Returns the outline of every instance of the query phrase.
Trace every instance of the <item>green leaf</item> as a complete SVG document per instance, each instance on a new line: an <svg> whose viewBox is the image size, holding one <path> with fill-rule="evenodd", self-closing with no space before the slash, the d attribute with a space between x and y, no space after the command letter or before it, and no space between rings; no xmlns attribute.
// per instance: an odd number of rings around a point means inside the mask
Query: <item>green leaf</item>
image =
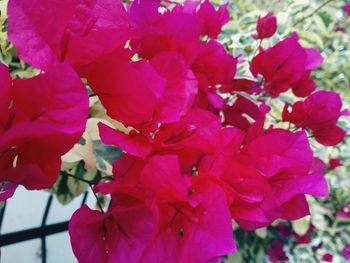
<svg viewBox="0 0 350 263"><path fill-rule="evenodd" d="M55 184L49 191L54 194L59 202L64 205L69 204L75 197L79 196L87 191L89 187L87 183L69 176L66 174L69 174L77 178L80 178L89 181L98 181L100 178L99 172L95 169L89 171L85 170L83 160L77 166L70 170L66 172L61 172L59 177Z"/></svg>
<svg viewBox="0 0 350 263"><path fill-rule="evenodd" d="M310 226L310 216L308 216L298 220L292 221L292 227L295 232L299 235L302 236L306 234Z"/></svg>

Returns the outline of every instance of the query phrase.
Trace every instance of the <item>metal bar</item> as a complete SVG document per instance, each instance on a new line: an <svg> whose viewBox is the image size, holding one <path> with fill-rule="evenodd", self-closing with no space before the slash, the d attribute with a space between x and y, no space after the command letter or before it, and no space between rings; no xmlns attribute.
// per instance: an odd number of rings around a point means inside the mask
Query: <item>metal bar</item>
<svg viewBox="0 0 350 263"><path fill-rule="evenodd" d="M3 235L0 235L0 246L4 246L13 244L38 238L41 238L42 236L46 236L55 234L69 230L68 229L69 220L65 222L59 223L45 226L16 232Z"/></svg>
<svg viewBox="0 0 350 263"><path fill-rule="evenodd" d="M0 210L0 232L1 234L1 230L4 216L7 203L5 200L4 205Z"/></svg>
<svg viewBox="0 0 350 263"><path fill-rule="evenodd" d="M84 194L81 205L81 207L84 206L87 200L88 195L88 191L87 190Z"/></svg>
<svg viewBox="0 0 350 263"><path fill-rule="evenodd" d="M69 221L48 225L46 223L49 213L51 205L53 200L53 196L51 194L47 202L42 221L41 227L33 228L25 230L15 232L2 235L0 233L0 246L4 246L22 242L38 238L41 238L42 244L42 258L43 262L46 262L46 241L45 236L51 235L67 231L68 229ZM4 216L6 203L5 203L4 207L0 210L0 230L2 222ZM83 196L81 204L82 207L86 203L88 195L88 190Z"/></svg>
<svg viewBox="0 0 350 263"><path fill-rule="evenodd" d="M50 195L47 202L44 213L42 220L42 222L41 227L45 227L49 212L52 204L53 196L54 195ZM41 255L42 259L42 263L47 263L47 255L46 240L46 236L42 236L41 239L41 250L42 254Z"/></svg>

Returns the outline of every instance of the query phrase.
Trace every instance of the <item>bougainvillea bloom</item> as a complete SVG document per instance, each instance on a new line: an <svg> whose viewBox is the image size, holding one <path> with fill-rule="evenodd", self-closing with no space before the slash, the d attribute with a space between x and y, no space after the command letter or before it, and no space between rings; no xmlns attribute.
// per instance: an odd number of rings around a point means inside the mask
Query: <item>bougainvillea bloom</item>
<svg viewBox="0 0 350 263"><path fill-rule="evenodd" d="M350 3L346 4L343 8L346 13L350 16Z"/></svg>
<svg viewBox="0 0 350 263"><path fill-rule="evenodd" d="M119 45L124 46L129 34L129 25L126 14L126 10L120 0L94 0L90 1L76 0L67 2L51 0L45 1L40 1L10 0L8 6L9 28L9 39L16 47L19 53L19 57L31 65L40 69L45 70L49 69L50 67L63 61L67 61L76 69L82 73L83 67L88 64L101 55L109 52Z"/></svg>
<svg viewBox="0 0 350 263"><path fill-rule="evenodd" d="M76 257L81 263L100 262L110 263L115 262L141 262L142 255L146 245L150 241L155 228L155 220L151 212L140 202L133 200L128 206L116 205L106 213L102 213L98 211L91 210L86 206L77 210L73 215L69 225L69 233L71 237L71 244Z"/></svg>
<svg viewBox="0 0 350 263"><path fill-rule="evenodd" d="M4 201L13 196L17 187L17 185L12 183L7 182L3 182L1 183L0 184L0 201Z"/></svg>
<svg viewBox="0 0 350 263"><path fill-rule="evenodd" d="M166 80L160 76L152 66L145 61L141 61L129 63L132 53L124 49L117 49L114 52L102 57L90 66L87 75L89 84L93 90L99 97L101 101L106 108L109 116L124 123L125 125L138 124L150 121L154 113L157 103L157 99L161 97L165 88Z"/></svg>
<svg viewBox="0 0 350 263"><path fill-rule="evenodd" d="M258 39L270 38L272 36L276 33L277 27L277 18L270 12L263 17L259 17L257 23L256 30L257 32L258 33L253 35L253 38Z"/></svg>
<svg viewBox="0 0 350 263"><path fill-rule="evenodd" d="M332 262L333 260L333 255L329 253L327 253L323 255L322 260L326 262Z"/></svg>
<svg viewBox="0 0 350 263"><path fill-rule="evenodd" d="M288 110L288 104L285 105L282 116L284 121L288 121L294 124L298 127L311 130L318 142L324 145L331 146L335 145L342 141L346 133L344 130L337 126L338 119L342 116L349 114L348 110L342 110L342 104L340 96L338 93L329 91L318 91L309 96L305 101L299 101L293 104L291 113Z"/></svg>
<svg viewBox="0 0 350 263"><path fill-rule="evenodd" d="M253 119L256 120L261 116L261 112L258 105L252 101L240 95L237 95L237 98L233 105L226 105L223 110L223 113L225 118L225 122L224 124L233 126L241 129L247 131L250 125L250 124L249 120L244 116L248 116Z"/></svg>
<svg viewBox="0 0 350 263"><path fill-rule="evenodd" d="M316 140L325 145L336 145L346 134L337 124L339 117L346 114L336 93L321 91L313 93L317 85L312 79L312 71L324 61L317 49L301 47L296 33L268 48L259 50L250 65L251 76L236 77L237 64L247 62L246 58L235 57L226 50L224 44L216 40L222 28L229 20L228 4L223 4L217 10L209 0L197 1L188 0L180 4L175 1L141 0L134 1L108 0L37 1L9 0L9 37L17 49L20 59L46 72L30 79L12 80L5 65L0 67L0 202L12 196L18 184L30 189L40 189L50 187L58 177L62 156L77 142L83 132L88 112L88 95L78 75L86 78L86 83L103 105L109 117L128 128L121 131L113 127L114 121L98 124L100 138L104 144L117 146L125 153L113 163L113 179L96 184L93 188L94 192L110 196L111 204L97 212L85 206L75 212L69 225L69 232L75 257L82 263L153 262L185 263L190 262L219 262L224 255L235 252L236 248L233 236L232 219L245 230L252 230L269 225L277 219L294 220L310 214L305 194L320 197L328 196L328 187L323 174L326 167L313 153L307 132L312 131ZM308 97L303 101L295 102L290 113L287 104L283 111L283 119L304 130L293 131L275 127L269 116L270 101L291 89L296 97ZM270 38L277 30L276 17L269 13L258 19L256 39ZM276 240L268 251L271 261L286 260L282 242Z"/></svg>
<svg viewBox="0 0 350 263"><path fill-rule="evenodd" d="M232 230L231 219L224 192L219 186L207 180L199 180L180 174L180 168L178 158L172 155L150 157L147 162L139 163L135 158L129 159L131 163L126 167L115 167L117 181L100 185L94 190L112 193L112 200L116 194L116 200L118 204L124 200L117 194L125 191L145 200L145 204L153 214L156 224L150 239L146 241L142 255L136 262L216 262L222 255L233 252L235 248L232 237ZM131 253L132 246L122 253ZM84 251L80 248L76 248L79 254ZM75 226L71 223L73 232Z"/></svg>
<svg viewBox="0 0 350 263"><path fill-rule="evenodd" d="M214 152L217 146L217 140L215 135L221 131L220 117L209 112L199 109L192 109L189 113L178 122L170 124L162 125L152 139L141 133L134 131L126 135L103 124L99 124L101 137L104 143L114 145L123 149L132 155L144 158L151 155L160 154L176 154L179 158L183 169L187 171L191 171L192 167L197 164L201 156L206 153Z"/></svg>
<svg viewBox="0 0 350 263"><path fill-rule="evenodd" d="M229 22L229 13L227 9L228 3L224 4L219 7L217 11L216 11L214 6L208 1L210 0L205 0L200 6L197 14L197 18L198 18L201 30L201 35L205 36L206 35L213 39L217 38L221 31L222 26Z"/></svg>
<svg viewBox="0 0 350 263"><path fill-rule="evenodd" d="M254 167L259 175L261 183L260 192L253 200L243 199L233 204L232 208L233 217L244 227L248 229L267 225L279 217L289 220L293 220L305 216L309 214L308 208L304 194L309 194L322 197L328 195L328 188L324 176L318 172L310 172L313 160L313 155L306 136L303 132L292 133L284 130L274 129L269 131L264 135L257 137L242 148L241 154L238 158L248 164L250 167ZM240 208L242 202L249 202L250 206L246 206L246 216L240 213ZM250 190L257 187L253 185L258 183L258 179L251 182ZM290 208L295 206L299 206L298 211ZM271 141L276 142L272 147ZM256 216L249 216L249 213L254 214ZM230 180L228 176L226 180Z"/></svg>
<svg viewBox="0 0 350 263"><path fill-rule="evenodd" d="M350 260L350 246L349 244L345 246L344 247L342 251L342 253L344 257L346 260Z"/></svg>
<svg viewBox="0 0 350 263"><path fill-rule="evenodd" d="M323 60L322 57L316 49L306 49L301 46L298 41L298 36L295 32L291 37L283 40L272 47L265 50L261 49L258 55L253 58L250 69L255 78L259 74L264 77L264 90L269 93L274 97L276 97L281 93L288 91L291 87L296 96L304 97L310 94L315 89L315 85L313 81L309 80L310 72L321 64Z"/></svg>
<svg viewBox="0 0 350 263"><path fill-rule="evenodd" d="M350 202L348 202L342 209L337 212L337 215L342 218L350 218Z"/></svg>
<svg viewBox="0 0 350 263"><path fill-rule="evenodd" d="M311 236L315 228L311 223L307 231L304 235L299 235L298 233L294 232L293 231L293 236L294 236L298 244L307 244L311 242L312 238Z"/></svg>
<svg viewBox="0 0 350 263"><path fill-rule="evenodd" d="M335 168L339 167L343 166L343 164L341 160L337 158L331 158L329 161L329 169L332 170L337 169Z"/></svg>
<svg viewBox="0 0 350 263"><path fill-rule="evenodd" d="M0 182L7 182L24 185L28 189L41 189L50 187L57 178L61 163L61 156L73 146L83 133L88 114L88 98L86 90L79 78L69 65L61 63L46 73L30 79L9 81L9 73L4 71L5 67L1 64L1 78L7 80L5 85L1 84L4 96L1 101L1 122L0 131L1 135L0 144ZM29 91L32 96L27 96ZM65 98L69 96L69 101ZM65 78L61 79L63 74Z"/></svg>
<svg viewBox="0 0 350 263"><path fill-rule="evenodd" d="M140 0L132 3L129 9L130 22L137 33L132 38L130 44L133 49L137 51L142 58L150 59L155 55L161 52L168 51L177 51L185 57L185 61L189 61L192 57L192 54L196 47L200 39L200 26L195 14L188 13L168 10L164 13L159 12L160 5L159 1L153 0ZM147 13L143 11L147 9Z"/></svg>
<svg viewBox="0 0 350 263"><path fill-rule="evenodd" d="M277 263L279 262L288 260L288 258L286 254L283 249L283 244L282 242L278 240L274 240L271 246L267 251L267 256L268 254L269 260L273 263Z"/></svg>
<svg viewBox="0 0 350 263"><path fill-rule="evenodd" d="M192 183L188 189L186 198L182 197L175 191L176 195L169 196L170 192L164 192L161 200L167 200L167 203L159 202L155 210L160 216L159 221L158 230L153 241L146 252L147 262L155 260L161 262L214 262L224 254L231 253L235 250L231 231L232 227L229 210L226 201L225 194L219 186L205 180L197 180L193 178ZM180 166L173 156L165 156L163 157L154 157L150 160L152 167L146 166L143 172L142 177L148 176L153 179L153 183L148 186L143 183L147 188L151 188L160 194L161 189L171 188L175 190L175 186L179 184L186 179L179 174L179 168L173 169ZM168 185L162 176L170 174L166 170L175 171L172 176L176 176L177 180L171 180L171 185ZM168 244L167 249L164 249L164 244ZM148 184L152 180L147 180ZM221 200L217 204L216 200Z"/></svg>

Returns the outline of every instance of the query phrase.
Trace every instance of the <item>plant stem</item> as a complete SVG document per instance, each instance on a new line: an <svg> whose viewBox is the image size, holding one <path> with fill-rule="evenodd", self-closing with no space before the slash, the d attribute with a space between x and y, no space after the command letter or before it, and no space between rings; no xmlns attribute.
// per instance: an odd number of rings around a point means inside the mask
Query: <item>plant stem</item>
<svg viewBox="0 0 350 263"><path fill-rule="evenodd" d="M105 213L101 204L99 200L97 195L96 194L93 190L93 185L97 183L96 181L90 181L83 178L80 178L70 174L66 172L61 171L60 174L63 175L73 178L80 181L88 184L96 199L97 204L102 213Z"/></svg>
<svg viewBox="0 0 350 263"><path fill-rule="evenodd" d="M95 183L95 182L87 180L86 179L77 177L66 172L61 171L60 174L66 176L70 177L75 179L86 183L90 185L96 184Z"/></svg>
<svg viewBox="0 0 350 263"><path fill-rule="evenodd" d="M99 200L97 195L96 194L93 190L92 185L89 184L89 186L95 197L97 202L97 204L102 213L105 213L101 204Z"/></svg>
<svg viewBox="0 0 350 263"><path fill-rule="evenodd" d="M257 46L253 53L253 54L249 61L249 64L251 64L251 62L258 52L261 46L263 39L259 39L261 40L257 40L258 45Z"/></svg>
<svg viewBox="0 0 350 263"><path fill-rule="evenodd" d="M303 17L299 20L293 24L293 27L297 25L307 19L311 17L318 12L324 7L330 3L334 1L335 0L329 0L325 2L318 7L310 13L310 14Z"/></svg>

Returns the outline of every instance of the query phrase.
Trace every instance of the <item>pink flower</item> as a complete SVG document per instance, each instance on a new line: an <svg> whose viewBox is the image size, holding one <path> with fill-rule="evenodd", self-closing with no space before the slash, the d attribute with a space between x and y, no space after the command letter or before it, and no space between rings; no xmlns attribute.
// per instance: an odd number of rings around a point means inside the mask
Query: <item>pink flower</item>
<svg viewBox="0 0 350 263"><path fill-rule="evenodd" d="M37 76L29 79L11 81L5 67L1 64L1 77L5 82L0 83L0 87L3 91L4 96L0 102L1 109L0 138L0 182L5 183L5 187L19 184L23 185L28 189L44 189L49 187L56 181L61 164L61 155L65 154L79 139L85 129L85 125L88 115L88 98L86 89L74 71L66 64L59 64L46 73ZM16 158L16 166L13 165ZM27 95L30 90L30 96ZM65 78L61 79L64 74Z"/></svg>
<svg viewBox="0 0 350 263"><path fill-rule="evenodd" d="M206 35L213 39L217 38L221 31L222 26L229 22L229 17L230 19L229 13L227 9L228 3L225 4L220 6L218 10L216 11L213 5L208 1L210 0L205 0L200 6L197 14L197 18L198 18L201 30L201 35L204 36Z"/></svg>
<svg viewBox="0 0 350 263"><path fill-rule="evenodd" d="M73 0L68 3L61 1L47 0L49 1L33 1L29 2L24 0L11 0L8 7L9 27L9 39L16 47L18 51L19 57L31 65L43 70L47 70L54 65L67 60L75 69L81 73L84 71L84 66L90 63L100 56L111 51L117 46L124 46L129 34L129 26L125 9L121 1L108 0L88 1ZM31 7L36 5L36 9Z"/></svg>
<svg viewBox="0 0 350 263"><path fill-rule="evenodd" d="M314 227L311 223L309 227L309 228L305 234L301 236L298 234L294 232L293 233L294 236L298 244L306 244L310 243L312 239L311 235L313 232L315 228Z"/></svg>
<svg viewBox="0 0 350 263"><path fill-rule="evenodd" d="M230 207L232 216L241 227L250 230L269 225L278 218L293 220L303 217L309 214L308 206L304 195L308 194L321 197L328 195L328 188L324 177L319 171L312 171L313 155L305 133L301 132L294 133L279 129L270 129L248 141L241 147L239 143L222 150L222 154L202 159L200 168L205 168L207 173L222 181L222 185L229 199L234 197Z"/></svg>
<svg viewBox="0 0 350 263"><path fill-rule="evenodd" d="M346 260L350 260L350 245L348 244L343 248L342 253L343 255Z"/></svg>
<svg viewBox="0 0 350 263"><path fill-rule="evenodd" d="M275 34L277 29L277 18L270 12L263 17L261 17L259 16L256 28L257 34L254 34L252 37L256 39L260 39L269 38Z"/></svg>
<svg viewBox="0 0 350 263"><path fill-rule="evenodd" d="M255 103L248 99L240 95L237 95L237 98L235 102L230 106L231 105L226 105L223 110L223 115L224 113L225 120L224 124L226 125L230 125L245 131L250 127L250 123L248 119L244 116L248 116L254 120L258 120L261 116L263 114L260 110L259 106Z"/></svg>
<svg viewBox="0 0 350 263"><path fill-rule="evenodd" d="M322 57L316 49L305 49L298 43L298 36L295 32L292 36L278 43L274 46L265 50L261 49L258 55L253 58L251 65L251 72L256 78L260 73L264 78L264 90L272 95L272 97L277 97L279 94L288 91L291 87L295 95L304 97L310 94L315 88L315 83L309 80L310 72L321 64L323 60Z"/></svg>
<svg viewBox="0 0 350 263"><path fill-rule="evenodd" d="M104 106L105 106L110 117L122 122L126 125L134 125L142 123L149 122L152 118L157 105L157 101L163 93L165 88L166 82L149 63L143 60L131 63L129 63L130 58L133 54L125 49L117 49L112 53L104 56L90 66L87 75L89 84L93 90L99 97Z"/></svg>
<svg viewBox="0 0 350 263"><path fill-rule="evenodd" d="M292 229L284 223L282 222L280 222L276 227L278 231L279 234L284 238L288 238L292 233Z"/></svg>
<svg viewBox="0 0 350 263"><path fill-rule="evenodd" d="M322 260L326 262L332 262L333 260L333 255L329 253L327 253L323 255Z"/></svg>
<svg viewBox="0 0 350 263"><path fill-rule="evenodd" d="M236 73L237 63L237 58L234 58L232 55L228 54L223 45L218 42L214 40L210 40L209 42L199 45L198 48L195 59L191 66L192 71L197 75L201 75L205 77L208 81L210 85L223 84L227 84L231 82Z"/></svg>
<svg viewBox="0 0 350 263"><path fill-rule="evenodd" d="M154 181L153 190L161 200L167 200L167 202L162 201L158 203L156 210L160 217L159 218L158 230L154 239L150 244L146 252L145 261L148 262L158 259L162 262L205 262L214 260L226 254L234 252L235 248L232 237L232 231L231 218L224 193L218 185L207 181L203 178L192 178L192 185L187 189L186 196L178 196L182 192L177 190L178 186L183 189L184 177L180 175L178 170L173 176L177 173L177 180L167 184L170 172L175 171L179 164L170 162L170 156L151 158L152 167L146 166L143 172L143 179L148 182L147 185L143 184L147 189L151 189L149 183ZM145 176L152 177L152 181L146 180ZM164 244L167 244L168 249L164 249ZM163 181L162 185L158 184Z"/></svg>
<svg viewBox="0 0 350 263"><path fill-rule="evenodd" d="M15 192L16 188L17 188L17 184L15 184L7 182L0 182L0 201L5 201L9 198L12 197Z"/></svg>
<svg viewBox="0 0 350 263"><path fill-rule="evenodd" d="M341 142L345 136L345 131L337 126L338 119L342 116L346 116L350 113L346 110L342 110L342 104L341 99L338 93L330 91L318 91L309 96L305 101L299 101L293 104L291 113L288 110L288 104L285 105L282 115L283 120L288 121L294 124L298 127L312 130L316 140L320 143L327 146L333 146Z"/></svg>
<svg viewBox="0 0 350 263"><path fill-rule="evenodd" d="M313 163L311 169L312 172L316 172L325 173L327 169L327 167L326 163L325 163L320 159L316 157L315 157L313 161Z"/></svg>
<svg viewBox="0 0 350 263"><path fill-rule="evenodd" d="M167 80L164 92L159 100L158 100L154 116L153 117L153 122L168 123L179 121L181 117L185 115L191 108L198 93L198 82L194 74L185 62L183 57L181 54L174 52L163 52L153 57L150 63L156 70L160 76Z"/></svg>
<svg viewBox="0 0 350 263"><path fill-rule="evenodd" d="M135 132L127 135L101 124L99 125L101 137L104 143L111 144L126 150L130 154L135 156L144 158L151 155L160 154L175 154L179 157L182 169L187 171L191 171L193 166L199 162L200 157L207 153L215 152L217 147L217 141L215 135L221 131L221 122L220 117L209 112L199 109L192 109L189 113L182 118L179 122L161 125L158 131L154 134L152 139L149 135Z"/></svg>
<svg viewBox="0 0 350 263"><path fill-rule="evenodd" d="M159 53L166 51L174 51L183 55L186 62L190 61L193 57L193 53L196 49L200 38L200 26L195 14L186 13L175 10L166 12L162 14L157 10L160 6L159 1L151 0L142 0L138 1L134 1L129 9L130 24L134 26L137 34L133 35L130 44L133 49L136 50L140 57L150 59Z"/></svg>
<svg viewBox="0 0 350 263"><path fill-rule="evenodd" d="M146 244L142 258L139 262L151 262L155 261L164 262L202 262L213 261L224 255L235 251L235 246L233 241L231 219L224 191L216 184L211 181L205 176L191 177L181 172L178 158L173 155L153 156L145 161L125 155L115 170L116 180L110 183L98 185L95 190L110 193L117 203L130 202L123 198L123 192L143 200L156 219L156 227L151 239ZM132 254L131 246L123 253Z"/></svg>
<svg viewBox="0 0 350 263"><path fill-rule="evenodd" d="M73 251L77 259L82 263L103 262L107 263L118 262L145 262L141 260L147 243L151 240L155 227L155 219L151 212L142 203L128 196L129 202L128 206L119 204L113 205L107 213L103 213L89 209L86 205L74 212L69 224L69 232Z"/></svg>
<svg viewBox="0 0 350 263"><path fill-rule="evenodd" d="M348 202L342 209L337 212L337 215L342 218L350 218L350 202Z"/></svg>
<svg viewBox="0 0 350 263"><path fill-rule="evenodd" d="M283 261L288 261L288 257L287 256L283 249L283 244L282 242L278 240L274 240L271 246L267 251L267 256L268 254L269 260L273 263L277 263Z"/></svg>
<svg viewBox="0 0 350 263"><path fill-rule="evenodd" d="M194 73L199 83L199 92L195 106L205 109L220 109L223 107L224 101L217 93L218 92L217 85L226 85L231 83L236 73L237 63L237 59L227 53L222 45L218 42L214 40L210 40L209 42L198 45L198 49L191 66L191 69ZM216 110L210 110L214 112Z"/></svg>
<svg viewBox="0 0 350 263"><path fill-rule="evenodd" d="M243 160L254 167L261 174L262 178L269 186L264 194L265 198L260 201L255 203L255 208L250 207L251 213L262 212L261 216L243 218L240 214L239 209L232 212L237 214L242 220L238 221L243 227L250 228L256 225L265 225L279 217L289 220L294 220L309 214L308 206L304 196L306 194L323 197L328 195L328 189L326 181L323 175L319 172L310 172L313 160L313 155L311 150L305 133L302 132L292 133L288 131L277 129L271 129L264 135L257 137L246 145L241 151ZM270 141L274 142L273 147ZM275 208L280 206L280 209ZM256 220L255 224L253 219Z"/></svg>
<svg viewBox="0 0 350 263"><path fill-rule="evenodd" d="M345 4L345 6L343 7L344 11L348 14L346 15L350 15L350 3L349 3Z"/></svg>
<svg viewBox="0 0 350 263"><path fill-rule="evenodd" d="M331 158L329 161L329 169L332 170L337 169L335 168L339 167L343 166L343 164L341 160L337 158Z"/></svg>

